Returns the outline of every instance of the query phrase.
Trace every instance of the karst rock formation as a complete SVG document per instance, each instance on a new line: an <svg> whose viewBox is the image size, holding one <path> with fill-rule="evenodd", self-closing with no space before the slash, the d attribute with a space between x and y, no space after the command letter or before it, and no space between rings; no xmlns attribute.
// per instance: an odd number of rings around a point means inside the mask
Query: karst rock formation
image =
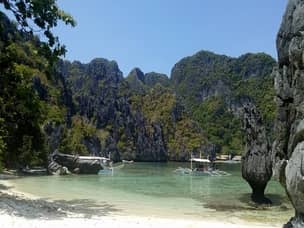
<svg viewBox="0 0 304 228"><path fill-rule="evenodd" d="M278 65L274 71L275 77L276 102L277 108L277 114L275 126L275 131L276 135L272 150L274 171L275 175L280 181L285 188L288 195L295 209L295 215L284 227L304 227L304 169L303 165L304 155L304 0L289 0L287 7L277 38Z"/></svg>

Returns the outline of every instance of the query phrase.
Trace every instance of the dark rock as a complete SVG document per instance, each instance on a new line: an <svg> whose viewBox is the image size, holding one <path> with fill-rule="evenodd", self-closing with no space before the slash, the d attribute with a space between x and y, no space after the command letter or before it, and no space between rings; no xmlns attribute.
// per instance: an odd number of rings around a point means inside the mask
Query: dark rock
<svg viewBox="0 0 304 228"><path fill-rule="evenodd" d="M146 161L144 162L153 161L167 161L167 152L163 136L162 128L159 124L155 123L151 125L147 124L145 120L141 114L137 113L135 117L137 126L136 137L136 156L133 160L140 161Z"/></svg>
<svg viewBox="0 0 304 228"><path fill-rule="evenodd" d="M275 80L277 115L275 125L276 136L273 145L273 154L274 172L275 176L281 183L285 187L287 194L291 201L295 209L295 216L283 227L304 227L304 171L303 167L304 145L304 125L303 121L304 117L304 69L303 60L304 46L304 0L289 0L288 4L277 38L277 48L279 60L278 67L274 68Z"/></svg>
<svg viewBox="0 0 304 228"><path fill-rule="evenodd" d="M272 202L264 196L264 191L268 182L271 178L272 174L271 152L268 140L266 134L266 130L262 122L262 120L255 106L251 104L244 107L244 123L245 139L246 145L244 154L242 157L242 175L244 179L248 182L252 189L252 193L251 198L254 202L261 204L268 204Z"/></svg>

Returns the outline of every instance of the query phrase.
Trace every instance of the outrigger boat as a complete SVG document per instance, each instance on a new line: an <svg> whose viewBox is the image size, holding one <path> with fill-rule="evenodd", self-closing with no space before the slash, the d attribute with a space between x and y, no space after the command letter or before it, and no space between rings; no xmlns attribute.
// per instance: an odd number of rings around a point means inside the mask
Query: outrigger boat
<svg viewBox="0 0 304 228"><path fill-rule="evenodd" d="M178 174L186 175L203 176L225 176L230 175L230 174L224 171L221 171L217 169L216 170L215 163L210 161L209 159L195 158L191 158L190 161L191 167L189 168L183 168L181 167L177 168L174 172Z"/></svg>
<svg viewBox="0 0 304 228"><path fill-rule="evenodd" d="M131 164L135 162L132 160L122 160L122 163L127 164Z"/></svg>
<svg viewBox="0 0 304 228"><path fill-rule="evenodd" d="M120 169L124 167L124 163L120 163L119 165L113 166L113 161L110 159L111 155L112 154L109 154L109 158L105 158L105 161L104 159L102 165L101 163L102 169L97 173L101 175L107 174L105 175L112 175L114 174L114 170L116 170Z"/></svg>
<svg viewBox="0 0 304 228"><path fill-rule="evenodd" d="M67 174L71 173L82 174L97 174L100 170L105 169L110 166L111 160L108 158L96 156L83 156L68 154L64 154L57 151L54 152L54 153L50 155L49 160L48 168L48 172L52 174Z"/></svg>

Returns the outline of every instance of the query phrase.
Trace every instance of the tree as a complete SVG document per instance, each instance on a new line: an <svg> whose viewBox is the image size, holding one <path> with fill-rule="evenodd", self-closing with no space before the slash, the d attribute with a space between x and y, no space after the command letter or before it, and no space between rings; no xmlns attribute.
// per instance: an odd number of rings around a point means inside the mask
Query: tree
<svg viewBox="0 0 304 228"><path fill-rule="evenodd" d="M65 47L59 43L59 38L52 33L52 28L56 27L59 21L61 21L68 25L75 26L76 23L72 16L58 8L55 0L0 0L0 1L4 6L4 8L12 12L16 19L21 31L32 34L32 35L36 32L42 32L48 40L48 43L41 42L45 49L50 49L53 56L57 57L65 53L66 51Z"/></svg>
<svg viewBox="0 0 304 228"><path fill-rule="evenodd" d="M3 168L3 162L4 156L4 152L6 148L6 146L3 138L5 134L4 131L4 129L2 129L3 123L4 120L1 117L0 119L0 172ZM1 101L0 103L1 105Z"/></svg>
<svg viewBox="0 0 304 228"><path fill-rule="evenodd" d="M65 53L65 48L59 42L59 38L52 34L52 30L60 20L67 24L74 26L75 22L72 17L65 13L57 7L56 0L0 0L6 9L12 12L16 19L17 23L13 23L0 11L0 169L1 167L1 159L6 167L17 168L21 168L30 165L43 165L46 160L45 140L41 127L46 117L47 106L55 105L57 99L52 99L52 92L47 90L54 90L54 84L49 76L52 65L59 56ZM33 35L38 32L42 32L47 40L47 42L43 42ZM38 90L45 88L47 98L41 98ZM35 81L41 82L35 85Z"/></svg>

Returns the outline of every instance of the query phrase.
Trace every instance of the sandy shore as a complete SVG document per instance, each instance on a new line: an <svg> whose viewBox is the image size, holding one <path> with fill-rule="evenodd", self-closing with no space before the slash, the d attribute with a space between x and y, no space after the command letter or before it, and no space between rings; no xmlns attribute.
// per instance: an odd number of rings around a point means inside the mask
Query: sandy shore
<svg viewBox="0 0 304 228"><path fill-rule="evenodd" d="M5 214L6 215L0 215L1 227L11 228L46 228L50 227L63 228L78 228L104 227L115 228L122 227L126 228L139 227L174 227L178 228L187 227L194 227L231 228L242 228L244 227L253 228L270 227L261 225L241 224L242 225L215 222L197 221L164 219L159 219L144 217L118 216L113 216L97 218L93 219L77 218L67 218L60 220L30 219L23 218L21 217L17 217Z"/></svg>
<svg viewBox="0 0 304 228"><path fill-rule="evenodd" d="M71 204L59 201L54 202L46 199L40 199L34 196L15 191L8 181L0 180L0 227L11 228L46 228L50 227L55 228L75 228L108 227L112 228L119 227L129 228L138 227L173 227L177 228L182 227L206 227L219 228L223 227L228 228L257 228L270 227L269 225L255 224L237 220L233 223L229 223L224 221L218 221L182 219L178 218L174 219L170 218L158 218L146 216L138 216L120 215L113 210L110 205L96 205L92 202L78 202L76 201ZM272 226L275 227L282 227L280 226Z"/></svg>

